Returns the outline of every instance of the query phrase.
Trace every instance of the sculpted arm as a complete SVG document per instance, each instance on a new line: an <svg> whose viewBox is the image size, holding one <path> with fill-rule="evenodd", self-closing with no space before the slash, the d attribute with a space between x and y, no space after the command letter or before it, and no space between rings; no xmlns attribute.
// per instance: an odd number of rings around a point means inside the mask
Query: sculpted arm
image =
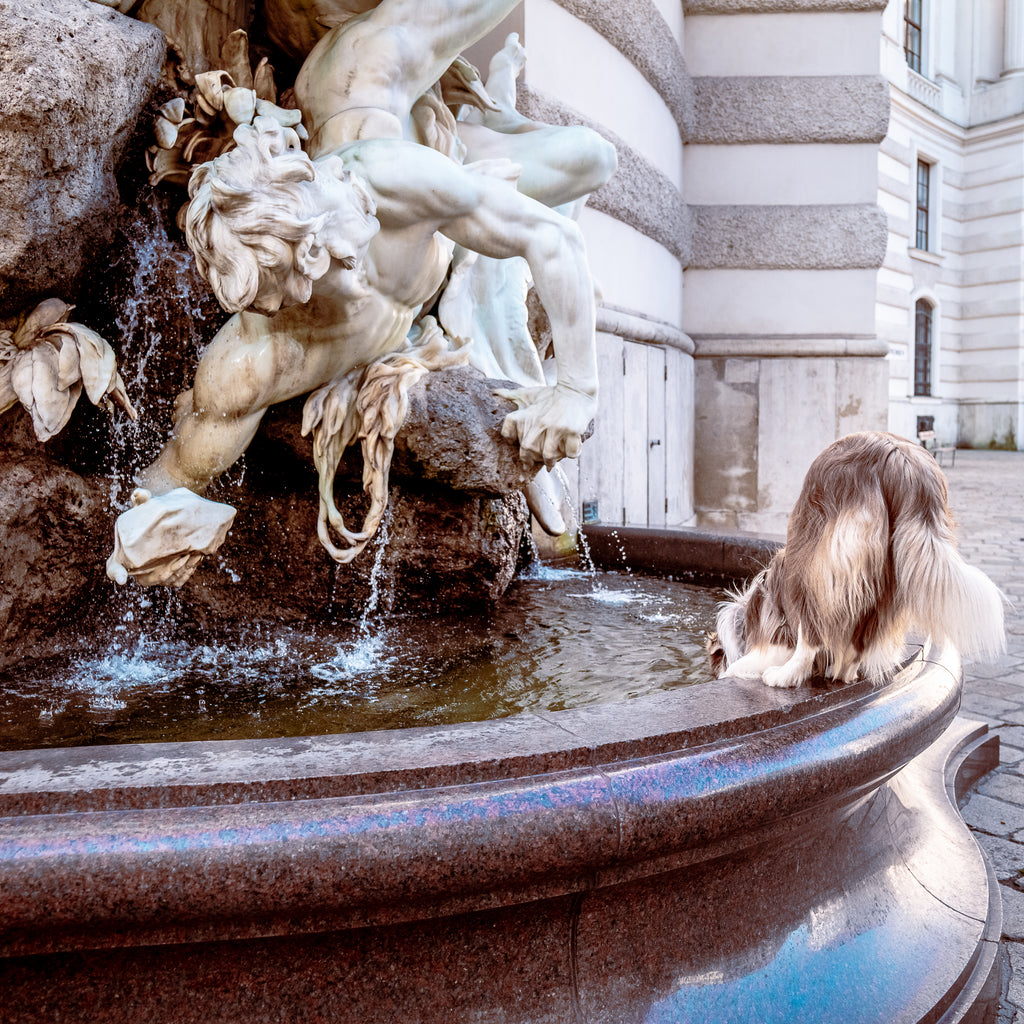
<svg viewBox="0 0 1024 1024"><path fill-rule="evenodd" d="M377 212L384 236L394 230L397 236L413 223L426 230L437 230L465 248L499 260L518 255L528 262L538 295L550 318L558 377L556 386L520 389L508 395L522 407L506 419L504 435L517 438L526 457L552 465L565 456L576 456L595 412L597 389L594 293L581 234L573 222L515 189L515 166L504 160L477 167L463 167L424 147L400 143L372 142L360 145L357 172L365 177L378 197Z"/></svg>

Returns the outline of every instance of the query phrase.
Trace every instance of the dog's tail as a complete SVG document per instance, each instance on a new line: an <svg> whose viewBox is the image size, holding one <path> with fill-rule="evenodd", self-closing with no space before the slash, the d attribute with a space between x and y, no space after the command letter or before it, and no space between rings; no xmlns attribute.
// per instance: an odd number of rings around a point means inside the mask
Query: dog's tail
<svg viewBox="0 0 1024 1024"><path fill-rule="evenodd" d="M892 552L898 603L911 612L912 624L940 642L950 643L966 658L992 659L1005 651L1004 605L1008 602L997 586L982 572L964 561L957 550L952 518L948 510L946 481L930 454L910 443L886 462L884 486L892 530Z"/></svg>

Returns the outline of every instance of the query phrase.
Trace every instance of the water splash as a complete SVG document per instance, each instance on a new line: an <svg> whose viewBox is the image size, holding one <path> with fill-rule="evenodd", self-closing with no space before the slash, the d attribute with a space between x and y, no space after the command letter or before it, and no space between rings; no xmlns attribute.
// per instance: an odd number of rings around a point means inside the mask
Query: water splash
<svg viewBox="0 0 1024 1024"><path fill-rule="evenodd" d="M580 558L584 571L595 576L597 572L590 548L578 517L574 502L566 502L565 507L569 514L569 530L575 536ZM571 493L568 480L560 464L555 465L553 472L566 495Z"/></svg>

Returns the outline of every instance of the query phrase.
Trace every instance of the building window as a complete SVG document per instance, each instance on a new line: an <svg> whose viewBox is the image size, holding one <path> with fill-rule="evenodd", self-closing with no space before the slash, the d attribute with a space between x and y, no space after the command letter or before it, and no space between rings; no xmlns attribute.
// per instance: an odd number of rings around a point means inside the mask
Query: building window
<svg viewBox="0 0 1024 1024"><path fill-rule="evenodd" d="M930 396L932 392L932 342L933 308L928 302L921 300L916 303L915 312L914 373L914 396Z"/></svg>
<svg viewBox="0 0 1024 1024"><path fill-rule="evenodd" d="M929 242L930 197L931 185L931 165L922 160L918 160L917 165L916 198L916 220L915 247L920 250L929 250Z"/></svg>
<svg viewBox="0 0 1024 1024"><path fill-rule="evenodd" d="M908 66L916 72L921 73L922 59L922 10L923 0L906 0L905 15L905 53Z"/></svg>

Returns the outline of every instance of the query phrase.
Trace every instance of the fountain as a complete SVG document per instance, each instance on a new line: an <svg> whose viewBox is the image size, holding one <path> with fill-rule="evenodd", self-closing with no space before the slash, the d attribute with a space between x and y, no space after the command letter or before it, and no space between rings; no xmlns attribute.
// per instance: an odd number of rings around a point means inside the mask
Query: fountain
<svg viewBox="0 0 1024 1024"><path fill-rule="evenodd" d="M1000 926L985 862L956 812L956 784L992 762L994 744L982 726L954 723L960 689L957 655L923 642L891 682L774 689L725 678L691 684L682 658L618 681L615 695L484 700L436 717L349 718L348 731L292 714L218 738L151 719L133 744L114 716L83 745L61 746L41 703L22 738L6 732L0 763L0 975L10 1020L696 1021L949 1021L969 1019L991 983ZM592 412L587 317L557 304L563 287L590 287L584 274L544 285L551 267L534 257L528 264L551 319L559 381L574 383L572 401L554 401L539 364L499 385L458 364L458 341L424 318L400 350L363 352L380 373L368 382L365 365L331 364L329 383L305 377L266 414L241 467L198 465L215 444L182 458L203 409L242 401L217 364L249 314L219 315L188 267L189 314L159 321L178 353L118 350L124 387L141 416L115 440L101 414L80 402L43 454L17 408L5 413L4 509L18 492L50 516L45 557L37 526L6 512L5 528L28 555L8 585L2 688L19 700L31 685L25 650L41 661L67 655L68 636L53 625L78 613L79 646L175 615L184 645L200 646L224 620L323 628L348 615L379 644L380 633L358 617L372 601L401 618L433 595L459 613L446 626L454 633L506 591L521 559L527 500L543 520L538 467L577 450ZM315 157L303 163L298 121L271 96L265 70L238 86L249 58L230 24L188 18L191 4L142 4L176 47L181 71L231 109L241 147L292 162L301 181L315 182L332 131L364 130L365 104L336 119L316 106L327 91L298 76ZM594 560L605 567L721 581L751 572L773 545L696 531L590 528L583 531ZM311 280L262 281L239 308L300 291L299 310L347 302L343 239L322 237L303 249ZM161 95L162 136L153 174L178 175L186 141L201 155L232 154L222 130L183 140L184 105ZM370 427L381 447L364 449L370 502L360 495L361 464L341 459L353 396L398 376ZM78 0L52 0L69 7L74 33L121 31L152 59L162 54L156 29ZM327 4L267 3L267 39L308 51ZM497 321L526 321L523 267L497 276L488 237L464 274L505 281ZM109 504L124 510L111 575L182 588L100 590L98 550L111 552ZM191 491L137 529L164 496L225 471L202 501L234 513L214 512L168 530L198 500ZM487 651L495 659L523 656L523 615L503 625ZM102 331L133 317L80 297L76 317ZM394 225L385 166L369 184L382 225ZM456 64L451 96L491 96L470 71ZM625 676L653 626L641 616L626 639ZM590 147L582 193L611 168L592 138ZM435 94L416 130L436 125L443 146L445 110ZM284 312L283 333L309 341L303 314ZM203 686L173 692L203 721ZM233 59L231 85L203 60L210 51ZM516 189L492 168L486 195L507 199ZM552 619L563 610L541 610L531 631L543 641ZM195 393L174 404L201 353ZM316 438L315 469L303 429L331 422ZM452 298L450 323L480 321ZM567 658L605 664L600 644ZM136 471L149 491L126 510ZM335 178L318 197L343 206ZM189 235L218 234L190 216ZM212 672L230 677L232 665L214 657ZM304 409L304 393L331 385ZM576 237L561 214L559 239Z"/></svg>

